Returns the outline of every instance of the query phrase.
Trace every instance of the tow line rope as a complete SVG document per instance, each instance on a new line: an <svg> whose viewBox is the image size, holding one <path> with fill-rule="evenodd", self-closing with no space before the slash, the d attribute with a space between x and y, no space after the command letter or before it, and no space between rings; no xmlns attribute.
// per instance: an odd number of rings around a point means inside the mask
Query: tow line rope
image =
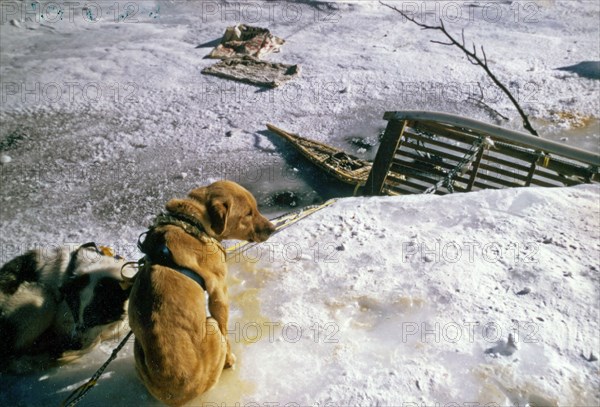
<svg viewBox="0 0 600 407"><path fill-rule="evenodd" d="M318 205L307 206L300 210L282 215L270 220L275 226L275 231L271 236L275 235L290 226L314 213L331 205L339 199L335 198ZM260 243L248 242L241 242L225 249L228 255L240 255Z"/></svg>
<svg viewBox="0 0 600 407"><path fill-rule="evenodd" d="M106 368L117 356L118 352L123 348L133 333L131 329L124 338L114 350L108 359L94 374L87 382L77 388L61 403L61 407L72 407L79 403L96 384ZM338 199L331 199L319 205L308 206L298 211L282 215L271 220L275 225L275 231L272 235L276 234L288 227L316 212L335 203ZM246 242L242 242L226 249L226 254L241 254L260 243Z"/></svg>
<svg viewBox="0 0 600 407"><path fill-rule="evenodd" d="M61 405L61 407L70 407L74 406L81 401L90 390L96 385L98 380L103 373L107 366L116 358L118 353L124 346L127 341L131 336L134 333L130 330L128 334L125 337L113 351L109 358L96 372L86 383L80 386L76 389L65 399Z"/></svg>

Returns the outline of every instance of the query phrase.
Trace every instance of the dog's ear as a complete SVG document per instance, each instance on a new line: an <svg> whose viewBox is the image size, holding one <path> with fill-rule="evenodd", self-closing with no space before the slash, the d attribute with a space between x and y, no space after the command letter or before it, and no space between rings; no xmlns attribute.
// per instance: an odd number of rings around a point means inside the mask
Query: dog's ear
<svg viewBox="0 0 600 407"><path fill-rule="evenodd" d="M81 299L80 294L85 287L90 283L91 279L90 274L84 274L79 276L71 277L60 287L60 291L64 299L72 313L75 324L79 322L79 310Z"/></svg>
<svg viewBox="0 0 600 407"><path fill-rule="evenodd" d="M218 199L212 199L208 202L207 207L208 212L211 222L211 228L217 235L221 235L225 231L227 224L228 217L231 209L231 202L217 198Z"/></svg>
<svg viewBox="0 0 600 407"><path fill-rule="evenodd" d="M188 197L201 203L205 203L207 199L206 194L207 196L207 188L205 187L201 187L193 190L188 194Z"/></svg>

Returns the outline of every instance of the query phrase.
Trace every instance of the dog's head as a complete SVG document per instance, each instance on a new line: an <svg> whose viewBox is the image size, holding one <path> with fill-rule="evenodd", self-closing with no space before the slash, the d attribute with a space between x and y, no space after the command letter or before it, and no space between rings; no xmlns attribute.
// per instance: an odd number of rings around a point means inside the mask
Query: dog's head
<svg viewBox="0 0 600 407"><path fill-rule="evenodd" d="M130 289L124 290L121 286L121 279L120 271L125 261L103 253L95 248L82 246L71 254L70 267L73 273L61 287L65 308L57 321L61 330L70 338L69 349L84 349L88 348L107 336L114 333L113 331L121 325L126 315L126 305Z"/></svg>
<svg viewBox="0 0 600 407"><path fill-rule="evenodd" d="M255 242L264 242L275 230L275 226L258 211L256 200L250 192L235 182L229 181L218 181L208 186L195 189L189 193L188 199L175 199L168 202L166 208L169 212L180 213L197 218L204 226L208 233L217 240L232 239L245 240Z"/></svg>

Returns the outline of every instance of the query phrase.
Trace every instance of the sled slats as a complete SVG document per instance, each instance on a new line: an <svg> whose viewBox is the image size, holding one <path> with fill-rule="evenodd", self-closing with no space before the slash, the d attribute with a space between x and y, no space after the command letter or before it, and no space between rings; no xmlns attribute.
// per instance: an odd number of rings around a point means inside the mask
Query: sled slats
<svg viewBox="0 0 600 407"><path fill-rule="evenodd" d="M396 174L400 174L404 178L413 178L421 180L428 182L432 185L444 178L446 175L446 173L442 171L433 169L427 172L418 170L413 167L407 162L400 162L395 160L390 170L390 174L388 174L388 177ZM471 180L467 177L457 176L455 180L466 184Z"/></svg>
<svg viewBox="0 0 600 407"><path fill-rule="evenodd" d="M405 177L409 177L425 181L432 184L440 180L441 176L436 176L433 174L420 172L412 168L409 165L399 164L395 161L390 170L390 174L387 176L391 177L396 174L400 174L404 177L397 182L401 182Z"/></svg>
<svg viewBox="0 0 600 407"><path fill-rule="evenodd" d="M527 174L519 172L515 169L511 170L506 170L500 167L495 167L491 165L484 163L480 163L480 171L483 171L485 173L490 172L494 172L502 176L507 177L511 177L517 180L525 182L527 181Z"/></svg>
<svg viewBox="0 0 600 407"><path fill-rule="evenodd" d="M526 173L529 171L530 165L526 162L518 160L510 161L510 158L502 155L496 152L491 152L488 150L484 157L484 161L489 162L496 164L491 166L492 171L494 167L502 166L514 170L523 171L521 172Z"/></svg>
<svg viewBox="0 0 600 407"><path fill-rule="evenodd" d="M458 163L464 154L458 155L453 154L434 148L430 148L422 146L410 145L405 143L404 146L405 148L410 149L409 148L424 154L419 154L425 157L440 158L447 159Z"/></svg>
<svg viewBox="0 0 600 407"><path fill-rule="evenodd" d="M557 187L564 186L564 184L558 183L551 183L545 182L539 179L533 178L532 179L529 185L532 185L542 187ZM525 186L530 186L526 184Z"/></svg>
<svg viewBox="0 0 600 407"><path fill-rule="evenodd" d="M407 162L416 170L421 171L429 169L433 173L435 173L441 169L450 170L455 167L456 163L452 164L448 162L444 161L435 161L426 157L422 157L416 154L406 151L400 151L402 152L397 152L397 154L394 158L393 162Z"/></svg>
<svg viewBox="0 0 600 407"><path fill-rule="evenodd" d="M461 156L468 152L471 144L462 143L458 144L451 144L438 140L434 138L429 138L420 134L415 132L405 131L405 135L409 135L412 140L414 140L432 145L441 147L446 150L450 150L457 151Z"/></svg>
<svg viewBox="0 0 600 407"><path fill-rule="evenodd" d="M544 187L567 186L588 182L597 182L599 177L600 156L578 149L522 133L460 117L441 113L408 111L404 112L387 112L384 116L388 123L365 189L366 195L391 194L407 194L422 193L432 188L436 194L484 189L495 189L535 185Z"/></svg>

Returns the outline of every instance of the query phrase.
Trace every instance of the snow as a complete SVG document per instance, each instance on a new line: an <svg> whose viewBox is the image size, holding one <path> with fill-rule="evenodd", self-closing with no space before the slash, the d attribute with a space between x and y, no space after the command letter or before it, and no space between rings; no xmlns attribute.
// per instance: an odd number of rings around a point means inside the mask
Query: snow
<svg viewBox="0 0 600 407"><path fill-rule="evenodd" d="M579 356L598 349L598 187L553 190L531 189L487 192L459 196L346 199L276 236L271 242L273 250L265 248L256 273L266 272L260 298L263 317L287 327L270 342L263 325L264 340L249 347L242 358L241 376L256 381L255 394L244 401L274 400L280 403L351 405L402 405L407 402L432 404L472 402L501 405L523 405L534 397L541 397L556 405L595 405L599 402L597 368ZM514 335L518 350L510 357L485 355L485 351L510 334ZM284 375L272 375L281 363L291 367ZM297 326L302 327L302 337L295 343ZM529 286L531 292L522 296L516 293ZM577 214L568 210L576 204Z"/></svg>
<svg viewBox="0 0 600 407"><path fill-rule="evenodd" d="M495 90L480 68L470 65L457 49L428 42L440 34L419 29L377 2L199 2L145 1L84 3L4 2L0 6L0 203L0 242L2 263L34 246L94 240L131 259L137 259L136 239L168 199L221 178L234 179L249 188L270 216L293 209L271 204L277 193L292 192L297 207L353 193L317 172L265 129L266 121L370 159L376 151L351 143L357 136L375 144L385 111L410 109L441 110L521 130L520 119L506 98ZM598 293L600 192L594 185L572 188L492 191L444 197L347 198L299 223L230 263L231 335L238 358L237 370L225 372L218 386L195 403L333 405L478 405L599 405L599 364L582 358L600 354ZM540 0L489 2L392 2L433 22L439 16L452 33L484 46L492 70L513 89L543 137L600 152L599 91L593 70L600 58L600 2ZM203 58L228 26L239 22L264 26L287 41L281 53L268 56L269 60L302 66L302 76L277 89L267 91L199 74L216 61ZM0 405L55 405L97 370L119 341L116 337L77 362L58 369L20 377L3 375ZM135 375L131 347L128 343L83 404L157 405ZM486 103L511 119L503 122L468 99L479 94L480 81ZM505 344L512 332L517 350L511 348Z"/></svg>
<svg viewBox="0 0 600 407"><path fill-rule="evenodd" d="M545 399L542 405L591 406L600 402L598 362L588 362L582 355L598 354L598 266L600 218L599 186L584 186L556 189L526 188L446 196L418 196L363 198L345 198L277 234L267 242L229 260L231 307L229 333L238 361L235 371L225 371L219 384L191 405L267 405L436 405L466 405L524 405ZM56 405L81 380L91 375L116 345L116 338L72 365L36 375L3 378L9 390L0 398L2 405ZM130 342L87 398L88 405L113 403L117 405L154 404L135 376ZM513 334L516 350L504 346L509 334Z"/></svg>

